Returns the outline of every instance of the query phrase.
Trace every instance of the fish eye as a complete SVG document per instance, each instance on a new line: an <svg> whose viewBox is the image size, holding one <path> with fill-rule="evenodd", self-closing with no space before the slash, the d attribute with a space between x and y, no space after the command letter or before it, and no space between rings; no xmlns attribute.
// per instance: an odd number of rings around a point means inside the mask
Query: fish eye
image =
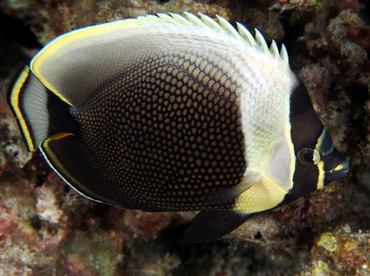
<svg viewBox="0 0 370 276"><path fill-rule="evenodd" d="M301 150L300 150L297 155L298 159L302 165L307 166L313 166L318 164L321 159L320 153L315 149L305 148Z"/></svg>

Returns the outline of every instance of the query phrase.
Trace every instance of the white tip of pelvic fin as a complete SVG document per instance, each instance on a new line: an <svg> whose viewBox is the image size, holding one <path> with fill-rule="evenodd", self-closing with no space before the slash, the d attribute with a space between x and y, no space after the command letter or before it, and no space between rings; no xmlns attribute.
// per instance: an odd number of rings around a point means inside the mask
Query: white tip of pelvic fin
<svg viewBox="0 0 370 276"><path fill-rule="evenodd" d="M242 42L270 56L275 59L279 59L288 65L289 61L287 50L283 44L280 50L280 52L274 40L269 47L266 42L266 41L261 33L255 28L255 35L254 37L241 23L237 22L237 30L225 19L217 14L218 23L210 17L204 14L199 13L199 18L195 15L188 12L184 12L186 17L180 15L175 13L163 14L165 13L159 13L157 14L160 19L167 22L171 22L177 24L190 25L195 24L193 25L201 26L205 28L209 28L214 30L227 33L233 36Z"/></svg>

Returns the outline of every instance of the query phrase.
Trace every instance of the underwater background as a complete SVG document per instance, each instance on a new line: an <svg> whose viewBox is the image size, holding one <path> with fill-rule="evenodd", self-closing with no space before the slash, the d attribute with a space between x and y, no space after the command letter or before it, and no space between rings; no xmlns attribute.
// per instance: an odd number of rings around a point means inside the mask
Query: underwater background
<svg viewBox="0 0 370 276"><path fill-rule="evenodd" d="M75 29L95 24L160 12L181 12L202 13L214 17L217 13L232 23L240 22L253 32L256 27L270 43L272 39L285 44L289 53L291 67L308 89L316 111L333 138L334 146L346 155L351 163L351 169L347 177L285 206L254 216L233 232L219 240L208 244L181 246L181 239L188 224L196 212L176 212L148 213L132 210L124 210L93 202L81 196L63 182L48 166L39 152L32 154L24 150L16 124L4 101L4 92L0 101L0 275L7 275L191 275L370 275L370 31L370 1L342 0L251 0L208 0L108 0L97 1L89 0L2 0L0 4L0 86L2 90L9 72L18 61L28 62L41 47L57 36Z"/></svg>

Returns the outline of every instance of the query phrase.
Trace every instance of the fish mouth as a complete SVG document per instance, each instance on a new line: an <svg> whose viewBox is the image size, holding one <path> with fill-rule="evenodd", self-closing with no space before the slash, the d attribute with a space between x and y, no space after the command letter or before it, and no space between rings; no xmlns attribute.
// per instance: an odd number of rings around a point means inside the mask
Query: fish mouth
<svg viewBox="0 0 370 276"><path fill-rule="evenodd" d="M325 173L325 182L328 183L340 179L344 177L348 174L349 170L349 165L350 165L349 161L345 160L341 163L334 169Z"/></svg>

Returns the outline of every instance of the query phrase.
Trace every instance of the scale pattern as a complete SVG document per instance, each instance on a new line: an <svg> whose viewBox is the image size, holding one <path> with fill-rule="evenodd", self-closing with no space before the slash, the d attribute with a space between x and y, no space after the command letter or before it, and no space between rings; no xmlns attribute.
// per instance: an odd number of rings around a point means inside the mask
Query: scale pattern
<svg viewBox="0 0 370 276"><path fill-rule="evenodd" d="M173 57L173 63L166 62L165 57L153 57L135 62L121 71L117 76L103 84L81 107L76 109L73 113L79 123L83 139L96 158L95 165L101 178L106 180L106 185L115 191L116 200L124 202L123 206L134 204L148 210L174 210L233 209L233 200L218 206L208 206L204 198L205 193L221 190L238 184L242 181L246 166L244 154L244 139L241 127L241 118L235 84L225 78L215 63L211 59L200 65L204 58L185 51L181 54Z"/></svg>

